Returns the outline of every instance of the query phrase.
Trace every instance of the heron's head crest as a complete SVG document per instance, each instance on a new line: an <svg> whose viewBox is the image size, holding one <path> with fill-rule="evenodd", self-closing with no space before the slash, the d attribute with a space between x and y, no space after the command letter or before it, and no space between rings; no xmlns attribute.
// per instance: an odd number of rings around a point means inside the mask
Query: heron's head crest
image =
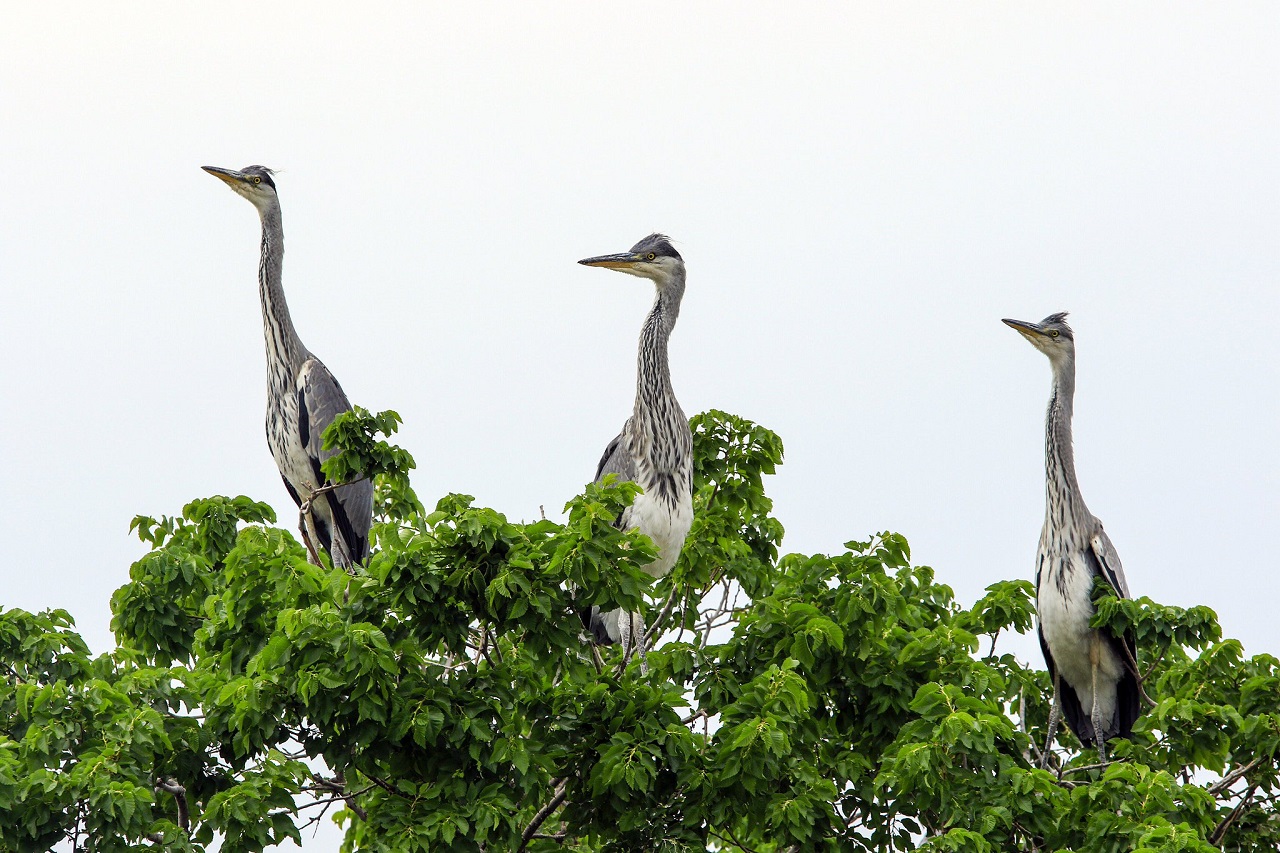
<svg viewBox="0 0 1280 853"><path fill-rule="evenodd" d="M639 254L647 254L651 253L657 257L667 257L682 260L681 256L672 244L670 238L663 234L655 232L642 239L632 247L631 252Z"/></svg>
<svg viewBox="0 0 1280 853"><path fill-rule="evenodd" d="M1055 330L1059 332L1060 336L1070 340L1074 340L1074 334L1072 329L1066 321L1068 314L1066 311L1052 314L1044 318L1039 325L1045 330Z"/></svg>
<svg viewBox="0 0 1280 853"><path fill-rule="evenodd" d="M274 190L276 186L273 179L276 170L260 165L249 165L240 170L242 173L249 176L256 176L261 178L262 183L270 187Z"/></svg>

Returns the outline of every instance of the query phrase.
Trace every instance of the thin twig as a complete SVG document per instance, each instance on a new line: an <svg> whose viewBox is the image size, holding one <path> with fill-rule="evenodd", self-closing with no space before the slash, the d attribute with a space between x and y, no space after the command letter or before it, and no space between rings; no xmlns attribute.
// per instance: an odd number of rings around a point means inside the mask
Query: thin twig
<svg viewBox="0 0 1280 853"><path fill-rule="evenodd" d="M367 812L356 802L356 798L373 789L373 783L360 791L350 792L346 791L345 779L341 777L330 779L325 778L318 774L313 774L312 778L316 783L316 787L335 793L337 799L344 801L351 810L362 820L367 820Z"/></svg>
<svg viewBox="0 0 1280 853"><path fill-rule="evenodd" d="M1169 647L1167 646L1162 648L1156 658L1144 674L1140 677L1140 681L1145 682L1149 676L1153 673L1155 669L1162 660Z"/></svg>
<svg viewBox="0 0 1280 853"><path fill-rule="evenodd" d="M1096 763L1094 764L1065 768L1060 771L1060 776L1071 773L1084 772L1092 770L1101 769L1108 767L1110 763Z"/></svg>
<svg viewBox="0 0 1280 853"><path fill-rule="evenodd" d="M1220 844L1232 823L1237 819L1247 805L1251 802L1256 786L1249 788L1235 808L1224 818L1210 835L1208 839L1209 843L1216 846Z"/></svg>
<svg viewBox="0 0 1280 853"><path fill-rule="evenodd" d="M646 650L657 637L660 631L662 624L669 614L674 603L676 595L679 590L679 586L673 585L673 588L657 618L650 629L645 635L644 642Z"/></svg>
<svg viewBox="0 0 1280 853"><path fill-rule="evenodd" d="M752 848L739 841L732 831L725 827L724 832L728 835L728 839L735 845L748 853L756 853L756 851Z"/></svg>
<svg viewBox="0 0 1280 853"><path fill-rule="evenodd" d="M365 774L368 779L377 786L390 793L405 799L413 799L392 786L383 780L371 775Z"/></svg>
<svg viewBox="0 0 1280 853"><path fill-rule="evenodd" d="M1134 657L1127 644L1122 641L1120 645L1124 651L1127 667L1135 678L1141 696L1148 704L1150 708L1155 708L1157 704L1145 691L1143 675L1139 671L1138 665Z"/></svg>
<svg viewBox="0 0 1280 853"><path fill-rule="evenodd" d="M335 803L342 802L363 820L367 820L367 814L364 809L352 801L351 797L356 795L335 794L331 797L326 799L318 799L298 807L297 811L324 805L324 810L310 822L318 822L328 808ZM367 790L373 789L371 785Z"/></svg>
<svg viewBox="0 0 1280 853"><path fill-rule="evenodd" d="M688 725L696 721L701 718L705 718L709 716L707 710L700 710L681 720L681 725Z"/></svg>
<svg viewBox="0 0 1280 853"><path fill-rule="evenodd" d="M1023 687L1019 693L1019 727L1022 733L1027 736L1028 750L1024 751L1023 758L1030 764L1040 764L1041 754L1038 746L1029 734L1027 722L1026 707L1026 691Z"/></svg>

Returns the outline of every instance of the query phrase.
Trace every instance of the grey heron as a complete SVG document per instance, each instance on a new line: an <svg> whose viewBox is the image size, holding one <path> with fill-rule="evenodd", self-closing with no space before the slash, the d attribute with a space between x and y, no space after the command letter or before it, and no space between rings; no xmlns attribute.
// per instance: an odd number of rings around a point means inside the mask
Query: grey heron
<svg viewBox="0 0 1280 853"><path fill-rule="evenodd" d="M1049 358L1053 379L1046 420L1046 515L1037 551L1036 578L1039 640L1054 687L1055 701L1045 753L1046 762L1056 726L1058 709L1082 744L1096 744L1101 761L1106 762L1106 742L1116 737L1129 738L1139 711L1140 690L1135 671L1136 649L1132 632L1121 636L1089 626L1095 610L1091 595L1094 577L1102 577L1120 598L1129 598L1129 590L1117 551L1097 518L1086 507L1077 481L1072 444L1072 423L1075 382L1075 337L1064 312L1051 315L1038 323L1007 319L1003 320Z"/></svg>
<svg viewBox="0 0 1280 853"><path fill-rule="evenodd" d="M262 227L261 252L258 279L266 348L268 383L266 433L269 447L290 495L300 507L310 502L309 525L335 565L349 569L362 562L367 554L372 512L372 484L366 480L316 494L327 482L320 465L335 452L322 448L322 434L338 414L352 409L347 397L327 367L303 345L292 322L282 286L283 235L280 204L271 170L256 165L237 170L207 166L202 169L223 181L239 195L250 201L259 213Z"/></svg>
<svg viewBox="0 0 1280 853"><path fill-rule="evenodd" d="M655 301L641 328L638 351L636 393L633 411L619 434L608 444L597 466L595 482L612 473L621 481L633 481L644 490L616 523L622 529L637 529L648 536L658 548L658 556L644 570L656 579L665 576L674 566L692 523L692 436L689 423L673 392L668 356L668 341L679 314L686 278L684 261L665 235L651 233L626 252L583 259L580 264L611 269L652 280L656 291ZM645 629L642 615L621 610L602 612L596 606L582 617L598 644L622 643L626 658L635 650L643 664Z"/></svg>

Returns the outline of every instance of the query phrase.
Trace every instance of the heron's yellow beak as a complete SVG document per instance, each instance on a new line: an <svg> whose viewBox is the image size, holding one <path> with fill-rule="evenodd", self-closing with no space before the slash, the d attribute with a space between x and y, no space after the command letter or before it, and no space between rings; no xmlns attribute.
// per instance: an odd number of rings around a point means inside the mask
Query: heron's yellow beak
<svg viewBox="0 0 1280 853"><path fill-rule="evenodd" d="M231 185L238 183L245 183L247 179L242 173L236 170L210 166L202 166L203 170Z"/></svg>
<svg viewBox="0 0 1280 853"><path fill-rule="evenodd" d="M1038 324L1030 322L1011 319L1003 319L1002 322L1025 336L1029 336L1033 335L1043 337L1047 336Z"/></svg>
<svg viewBox="0 0 1280 853"><path fill-rule="evenodd" d="M625 252L582 259L578 262L583 265L613 269L625 270L633 268L636 264L643 260L642 256L631 252Z"/></svg>

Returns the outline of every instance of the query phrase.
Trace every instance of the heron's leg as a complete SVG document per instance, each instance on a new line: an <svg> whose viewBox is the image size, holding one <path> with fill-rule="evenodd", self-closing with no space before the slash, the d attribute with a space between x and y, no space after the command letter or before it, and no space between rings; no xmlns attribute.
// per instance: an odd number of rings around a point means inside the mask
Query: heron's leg
<svg viewBox="0 0 1280 853"><path fill-rule="evenodd" d="M1058 678L1055 676L1053 687L1053 697L1048 724L1048 731L1041 761L1041 768L1046 769L1060 719L1060 706Z"/></svg>
<svg viewBox="0 0 1280 853"><path fill-rule="evenodd" d="M334 538L333 542L335 546L330 554L335 566L339 566L344 569L348 576L347 580L343 587L343 605L349 603L351 582L356 573L354 565L344 547L338 540Z"/></svg>
<svg viewBox="0 0 1280 853"><path fill-rule="evenodd" d="M648 670L645 656L647 651L645 640L645 627L643 617L639 612L624 612L619 620L619 631L622 638L621 643L623 647L623 668L627 665L633 656L638 657L642 676L647 674Z"/></svg>
<svg viewBox="0 0 1280 853"><path fill-rule="evenodd" d="M318 554L320 540L309 501L301 509L301 529L308 552L308 561L317 566L324 566Z"/></svg>
<svg viewBox="0 0 1280 853"><path fill-rule="evenodd" d="M647 651L645 640L645 629L643 617L639 612L634 613L622 611L618 620L619 643L622 647L623 653L622 668L626 667L633 656L638 657L642 676L648 674L647 662L645 655Z"/></svg>
<svg viewBox="0 0 1280 853"><path fill-rule="evenodd" d="M1100 638L1096 630L1090 638L1091 685L1092 689L1091 722L1094 730L1094 738L1099 754L1099 763L1107 764L1104 732L1102 726L1101 709L1098 697L1098 683L1099 661L1102 651Z"/></svg>
<svg viewBox="0 0 1280 853"><path fill-rule="evenodd" d="M634 621L632 628L635 645L635 653L639 660L641 675L648 675L647 658L646 627L642 612L637 612L630 615Z"/></svg>
<svg viewBox="0 0 1280 853"><path fill-rule="evenodd" d="M633 646L632 625L632 621L629 614L622 612L617 621L618 641L622 648L623 656L623 667L625 667L630 657Z"/></svg>
<svg viewBox="0 0 1280 853"><path fill-rule="evenodd" d="M334 536L333 541L335 546L333 549L334 564L344 569L348 574L353 576L357 574L357 564L348 551L346 543L339 536Z"/></svg>

